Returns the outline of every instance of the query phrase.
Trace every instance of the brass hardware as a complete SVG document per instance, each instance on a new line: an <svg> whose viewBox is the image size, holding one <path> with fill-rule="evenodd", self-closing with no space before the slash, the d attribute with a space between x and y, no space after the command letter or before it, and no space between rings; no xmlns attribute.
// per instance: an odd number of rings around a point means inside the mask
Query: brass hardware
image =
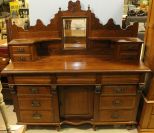
<svg viewBox="0 0 154 133"><path fill-rule="evenodd" d="M101 92L101 85L96 85L95 89L95 93L98 94L102 93Z"/></svg>
<svg viewBox="0 0 154 133"><path fill-rule="evenodd" d="M121 105L122 101L121 103L121 100L117 99L113 101L112 100L112 104L115 106L117 106Z"/></svg>
<svg viewBox="0 0 154 133"><path fill-rule="evenodd" d="M32 118L36 120L40 120L42 117L42 115L37 113L34 113L32 116Z"/></svg>
<svg viewBox="0 0 154 133"><path fill-rule="evenodd" d="M127 90L124 88L116 88L113 90L117 93L123 93Z"/></svg>
<svg viewBox="0 0 154 133"><path fill-rule="evenodd" d="M24 53L25 51L25 49L23 48L17 48L17 52Z"/></svg>
<svg viewBox="0 0 154 133"><path fill-rule="evenodd" d="M20 56L18 60L19 61L26 61L26 58L21 56Z"/></svg>
<svg viewBox="0 0 154 133"><path fill-rule="evenodd" d="M38 89L36 88L31 88L31 92L34 94L38 93Z"/></svg>
<svg viewBox="0 0 154 133"><path fill-rule="evenodd" d="M120 116L117 114L115 113L111 115L111 118L114 119L118 119Z"/></svg>
<svg viewBox="0 0 154 133"><path fill-rule="evenodd" d="M32 101L32 105L31 103L32 107L40 107L41 105L39 101L34 101L36 100Z"/></svg>

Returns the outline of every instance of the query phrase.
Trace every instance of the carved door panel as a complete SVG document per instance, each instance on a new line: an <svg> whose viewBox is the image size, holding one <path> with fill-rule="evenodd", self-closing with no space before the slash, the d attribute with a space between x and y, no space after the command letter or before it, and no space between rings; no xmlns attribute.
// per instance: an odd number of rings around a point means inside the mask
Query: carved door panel
<svg viewBox="0 0 154 133"><path fill-rule="evenodd" d="M93 87L91 86L63 86L59 88L60 96L60 116L65 119L66 118L74 118L78 117L83 118L92 118L93 116Z"/></svg>

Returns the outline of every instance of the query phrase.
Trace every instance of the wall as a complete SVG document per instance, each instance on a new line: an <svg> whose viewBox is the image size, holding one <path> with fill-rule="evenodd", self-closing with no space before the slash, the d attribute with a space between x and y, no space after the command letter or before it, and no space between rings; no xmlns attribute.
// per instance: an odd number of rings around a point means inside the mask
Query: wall
<svg viewBox="0 0 154 133"><path fill-rule="evenodd" d="M121 25L122 17L123 12L124 0L80 0L82 8L82 9L87 10L89 4L93 13L94 12L99 19L100 19L101 23L105 24L109 18L113 18L114 19L116 23ZM61 7L63 11L67 9L68 1L70 0L29 0L30 17L30 21L31 25L35 25L37 19L41 19L46 26L50 21L50 19L54 17L54 14L58 12L59 7ZM71 1L75 1L77 0L73 0Z"/></svg>

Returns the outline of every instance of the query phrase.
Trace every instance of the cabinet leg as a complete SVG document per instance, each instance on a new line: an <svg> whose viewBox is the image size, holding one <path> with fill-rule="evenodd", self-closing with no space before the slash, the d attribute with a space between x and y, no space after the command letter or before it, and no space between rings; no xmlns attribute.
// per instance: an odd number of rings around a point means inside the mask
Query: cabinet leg
<svg viewBox="0 0 154 133"><path fill-rule="evenodd" d="M56 128L57 131L60 131L61 127L59 124Z"/></svg>
<svg viewBox="0 0 154 133"><path fill-rule="evenodd" d="M97 129L96 130L96 125L92 125L93 130L96 131Z"/></svg>

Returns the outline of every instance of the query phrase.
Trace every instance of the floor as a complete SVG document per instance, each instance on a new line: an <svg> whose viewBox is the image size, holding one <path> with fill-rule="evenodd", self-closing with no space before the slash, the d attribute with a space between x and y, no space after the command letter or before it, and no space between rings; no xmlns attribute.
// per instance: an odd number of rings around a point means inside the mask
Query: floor
<svg viewBox="0 0 154 133"><path fill-rule="evenodd" d="M95 131L91 128L92 127L88 125L76 127L72 126L64 125L66 126L62 126L62 130L61 128L60 133L137 133L137 130L136 129L132 130L128 130L121 127L122 128L114 127L100 127ZM44 126L28 126L26 132L27 133L57 133L57 132L54 127ZM17 120L16 117L15 113L13 111L13 106L11 105L7 105L6 108L8 118L10 125L16 125ZM0 133L3 133L2 129L3 130L5 130L5 128L3 120L1 114L0 115Z"/></svg>

